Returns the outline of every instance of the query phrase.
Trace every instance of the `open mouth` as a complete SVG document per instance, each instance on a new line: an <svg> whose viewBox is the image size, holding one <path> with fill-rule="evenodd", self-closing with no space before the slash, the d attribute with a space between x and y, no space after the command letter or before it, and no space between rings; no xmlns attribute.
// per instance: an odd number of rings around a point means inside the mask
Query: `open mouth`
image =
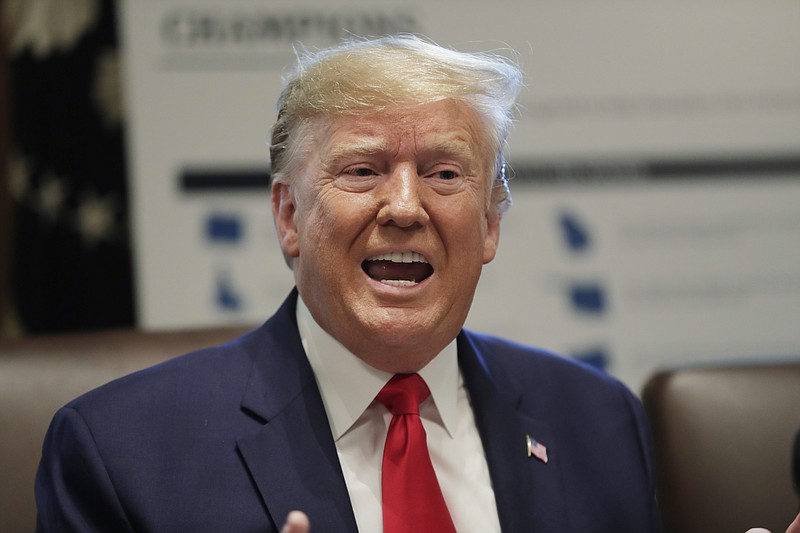
<svg viewBox="0 0 800 533"><path fill-rule="evenodd" d="M367 258L362 264L362 269L371 278L385 284L399 287L415 285L427 278L433 273L433 269L425 257L416 252L391 252Z"/></svg>

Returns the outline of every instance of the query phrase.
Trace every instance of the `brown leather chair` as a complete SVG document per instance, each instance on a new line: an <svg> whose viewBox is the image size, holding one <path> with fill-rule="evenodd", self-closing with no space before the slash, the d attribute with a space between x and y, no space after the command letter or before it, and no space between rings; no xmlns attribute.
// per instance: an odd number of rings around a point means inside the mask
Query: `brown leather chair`
<svg viewBox="0 0 800 533"><path fill-rule="evenodd" d="M793 489L792 472L793 442L800 425L800 361L789 363L679 369L657 373L646 383L642 398L652 426L658 472L658 494L666 533L742 533L752 527L766 527L777 533L782 533L798 512L798 499Z"/></svg>
<svg viewBox="0 0 800 533"><path fill-rule="evenodd" d="M112 379L192 350L225 342L246 331L247 327L227 327L216 329L174 332L111 331L40 337L32 337L0 341L0 532L11 533L33 531L35 524L35 506L33 492L35 473L39 461L43 437L55 411L74 397Z"/></svg>

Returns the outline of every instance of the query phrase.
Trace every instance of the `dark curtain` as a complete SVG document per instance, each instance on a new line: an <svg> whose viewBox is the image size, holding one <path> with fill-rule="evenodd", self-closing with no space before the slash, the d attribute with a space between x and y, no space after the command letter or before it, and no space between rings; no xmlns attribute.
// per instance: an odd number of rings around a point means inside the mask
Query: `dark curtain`
<svg viewBox="0 0 800 533"><path fill-rule="evenodd" d="M23 331L30 333L56 332L127 326L134 323L134 303L128 217L125 151L118 40L113 0L87 0L83 2L46 2L48 7L35 9L31 6L41 0L22 0L12 12L11 23L14 28L9 49L11 144L9 168L9 181L13 203L12 270L13 303Z"/></svg>

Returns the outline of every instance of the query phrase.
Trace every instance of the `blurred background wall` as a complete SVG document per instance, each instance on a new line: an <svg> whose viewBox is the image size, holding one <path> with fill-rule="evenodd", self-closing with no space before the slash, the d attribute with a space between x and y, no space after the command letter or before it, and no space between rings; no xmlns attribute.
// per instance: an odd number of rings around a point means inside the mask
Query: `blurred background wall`
<svg viewBox="0 0 800 533"><path fill-rule="evenodd" d="M7 66L4 92L9 119L3 224L5 240L4 331L33 333L129 326L163 329L257 322L267 317L293 285L274 238L269 207L267 141L282 69L293 60L293 45L328 46L347 36L412 31L466 51L495 50L520 62L528 78L510 148L515 204L505 220L499 257L486 269L467 325L580 358L616 374L636 389L655 368L696 362L797 358L800 346L800 149L800 4L787 0L771 2L702 0L647 3L615 0L593 3L575 1L409 2L364 5L350 1L67 0L6 0L4 5Z"/></svg>

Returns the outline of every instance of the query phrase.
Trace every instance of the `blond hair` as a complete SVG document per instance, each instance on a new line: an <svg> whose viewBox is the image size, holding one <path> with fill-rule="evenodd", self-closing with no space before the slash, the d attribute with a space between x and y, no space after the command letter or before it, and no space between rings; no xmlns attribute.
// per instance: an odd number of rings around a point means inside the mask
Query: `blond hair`
<svg viewBox="0 0 800 533"><path fill-rule="evenodd" d="M299 56L297 64L284 80L284 87L277 103L278 115L272 133L270 150L273 181L288 182L304 159L304 151L310 148L303 140L309 137L308 125L312 117L346 115L379 111L396 104L424 104L447 99L463 102L477 113L483 125L487 157L493 158L494 179L486 181L491 184L491 202L500 213L511 203L505 169L506 140L513 118L516 97L522 86L521 70L511 61L498 55L465 53L446 48L412 35L394 35L371 40L353 39L335 47L315 52L306 51Z"/></svg>

